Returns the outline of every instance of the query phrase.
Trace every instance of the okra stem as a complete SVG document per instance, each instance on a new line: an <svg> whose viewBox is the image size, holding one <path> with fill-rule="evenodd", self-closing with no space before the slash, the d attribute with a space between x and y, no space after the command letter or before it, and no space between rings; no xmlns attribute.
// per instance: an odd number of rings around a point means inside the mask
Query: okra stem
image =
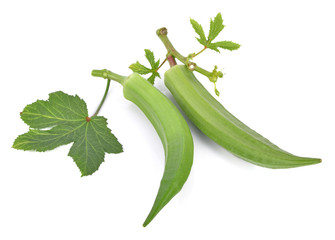
<svg viewBox="0 0 335 240"><path fill-rule="evenodd" d="M112 72L106 69L101 69L103 70L93 70L91 74L92 76L105 78L106 79L113 80L120 83L122 86L126 78L125 76L122 76Z"/></svg>
<svg viewBox="0 0 335 240"><path fill-rule="evenodd" d="M176 62L175 60L175 57L172 55L168 54L166 58L168 60L170 67L172 67L178 64Z"/></svg>
<svg viewBox="0 0 335 240"><path fill-rule="evenodd" d="M159 29L156 32L161 41L162 41L168 52L168 56L171 55L179 60L186 65L189 66L189 64L192 64L193 66L191 70L194 70L208 77L209 78L213 77L213 73L206 70L198 66L193 63L189 63L189 59L180 54L174 47L167 36L168 30L164 27ZM171 68L173 65L171 67L171 61L170 64Z"/></svg>

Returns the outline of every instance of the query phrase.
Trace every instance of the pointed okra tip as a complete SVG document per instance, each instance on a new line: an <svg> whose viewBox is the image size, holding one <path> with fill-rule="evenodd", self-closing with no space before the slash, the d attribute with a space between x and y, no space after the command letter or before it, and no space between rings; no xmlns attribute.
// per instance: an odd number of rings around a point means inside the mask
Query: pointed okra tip
<svg viewBox="0 0 335 240"><path fill-rule="evenodd" d="M144 227L148 226L151 221L153 220L157 213L153 214L151 212L145 220L143 224L141 225Z"/></svg>

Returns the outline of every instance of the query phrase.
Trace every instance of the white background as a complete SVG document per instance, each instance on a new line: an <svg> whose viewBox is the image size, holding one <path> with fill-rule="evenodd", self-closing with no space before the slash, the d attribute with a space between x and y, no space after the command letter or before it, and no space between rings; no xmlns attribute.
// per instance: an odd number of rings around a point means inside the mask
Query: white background
<svg viewBox="0 0 335 240"><path fill-rule="evenodd" d="M334 124L335 39L333 34L335 18L331 0L305 1L288 0L278 1L210 1L82 1L17 1L13 0L0 3L0 54L1 114L0 238L5 240L30 239L196 239L264 239L279 240L314 239L335 240L335 208L334 185L335 181ZM101 115L107 117L110 128L124 146L124 153L107 155L99 170L91 176L82 177L74 162L67 155L70 145L45 153L17 151L11 148L14 139L29 129L18 117L24 106L38 99L47 99L50 92L61 90L69 94L77 94L87 102L90 114L94 112L102 96L106 80L90 77L91 69L107 68L122 75L130 74L129 65L137 60L145 62L144 49L149 48L162 60L166 51L154 31L163 26L169 28L169 35L176 48L185 55L201 49L189 22L190 17L199 21L208 32L209 19L214 16L221 11L226 27L217 40L232 40L242 45L238 51L219 54L209 50L196 59L198 64L210 70L217 64L226 74L218 85L221 95L218 99L225 107L246 124L284 149L297 155L323 158L323 162L317 165L285 170L272 170L255 166L235 157L214 143L190 124L195 144L194 164L190 177L182 190L159 214L146 229L142 224L153 203L164 168L164 154L160 140L150 123L136 106L123 98L121 86L113 82ZM212 86L205 77L197 75L203 84L213 93ZM170 96L162 81L158 79L155 86ZM162 68L161 75L168 69L167 65Z"/></svg>

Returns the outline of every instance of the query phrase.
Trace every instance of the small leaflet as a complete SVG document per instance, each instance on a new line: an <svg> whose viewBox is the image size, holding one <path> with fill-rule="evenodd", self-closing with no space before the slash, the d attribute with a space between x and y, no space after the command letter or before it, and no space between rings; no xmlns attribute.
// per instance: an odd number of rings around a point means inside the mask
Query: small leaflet
<svg viewBox="0 0 335 240"><path fill-rule="evenodd" d="M157 71L159 67L160 61L161 60L155 61L155 60L153 52L147 49L145 49L145 56L148 61L149 61L151 68L151 69L146 67L138 62L138 61L135 63L130 65L129 68L134 72L136 72L142 75L145 75L151 73L151 75L147 80L152 84L154 84L154 81L156 77L159 77L160 79L160 75Z"/></svg>
<svg viewBox="0 0 335 240"><path fill-rule="evenodd" d="M199 41L199 43L205 46L207 44L207 40L203 29L201 25L196 21L194 19L190 19L191 24L195 31L199 36L199 38L195 38Z"/></svg>
<svg viewBox="0 0 335 240"><path fill-rule="evenodd" d="M217 48L220 48L232 51L235 50L239 49L240 45L231 41L218 41L220 42L211 43L208 45L208 49L209 48L218 52L219 52L219 49Z"/></svg>
<svg viewBox="0 0 335 240"><path fill-rule="evenodd" d="M218 13L214 20L211 19L210 22L210 28L208 38L208 43L212 42L219 34L223 29L224 28L223 21L221 13Z"/></svg>
<svg viewBox="0 0 335 240"><path fill-rule="evenodd" d="M223 21L221 13L218 13L214 19L214 20L210 19L210 27L208 36L206 39L203 28L198 22L193 19L190 19L191 24L196 33L199 35L199 38L196 38L200 44L201 44L206 48L208 48L218 52L220 52L219 49L220 48L232 51L233 50L237 50L240 46L239 44L229 41L224 41L212 42L219 34L224 28Z"/></svg>

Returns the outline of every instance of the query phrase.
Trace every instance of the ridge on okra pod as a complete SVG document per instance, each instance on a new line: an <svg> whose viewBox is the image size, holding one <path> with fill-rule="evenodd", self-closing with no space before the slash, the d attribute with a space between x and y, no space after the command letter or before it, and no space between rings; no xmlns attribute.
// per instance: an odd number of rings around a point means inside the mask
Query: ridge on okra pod
<svg viewBox="0 0 335 240"><path fill-rule="evenodd" d="M77 95L70 95L60 91L49 93L49 100L38 100L26 106L20 114L21 119L29 126L29 131L16 138L12 147L21 150L33 150L39 152L51 150L63 145L72 144L68 154L73 160L79 169L82 176L87 176L96 172L104 161L106 154L115 154L123 152L123 147L108 126L107 119L99 115L101 109L105 102L112 80L122 84L123 96L138 107L148 119L156 131L162 143L165 161L164 171L154 203L142 226L146 227L183 187L191 171L194 151L193 138L188 125L178 108L160 91L154 85L156 77L161 78L159 71L164 64L168 62L171 67L164 74L164 84L171 93L177 104L191 122L209 138L238 157L258 166L269 168L292 168L320 163L322 159L296 156L282 149L246 125L226 109L200 82L193 73L196 72L207 77L214 86L214 93L219 96L219 92L216 85L217 81L224 76L216 65L209 71L199 66L194 60L205 51L212 50L218 53L222 50L233 51L239 49L240 45L231 41L214 41L224 28L222 16L219 12L210 22L209 30L206 36L203 26L193 19L189 20L195 32L197 41L203 46L199 51L183 55L176 50L168 37L168 30L164 27L159 29L155 32L163 44L167 52L162 62L156 59L152 51L145 49L145 56L150 66L144 65L137 61L128 67L134 72L126 77L112 72L106 69L92 71L92 76L106 79L106 88L99 105L93 115L89 115L86 102ZM147 79L141 76L150 74Z"/></svg>

